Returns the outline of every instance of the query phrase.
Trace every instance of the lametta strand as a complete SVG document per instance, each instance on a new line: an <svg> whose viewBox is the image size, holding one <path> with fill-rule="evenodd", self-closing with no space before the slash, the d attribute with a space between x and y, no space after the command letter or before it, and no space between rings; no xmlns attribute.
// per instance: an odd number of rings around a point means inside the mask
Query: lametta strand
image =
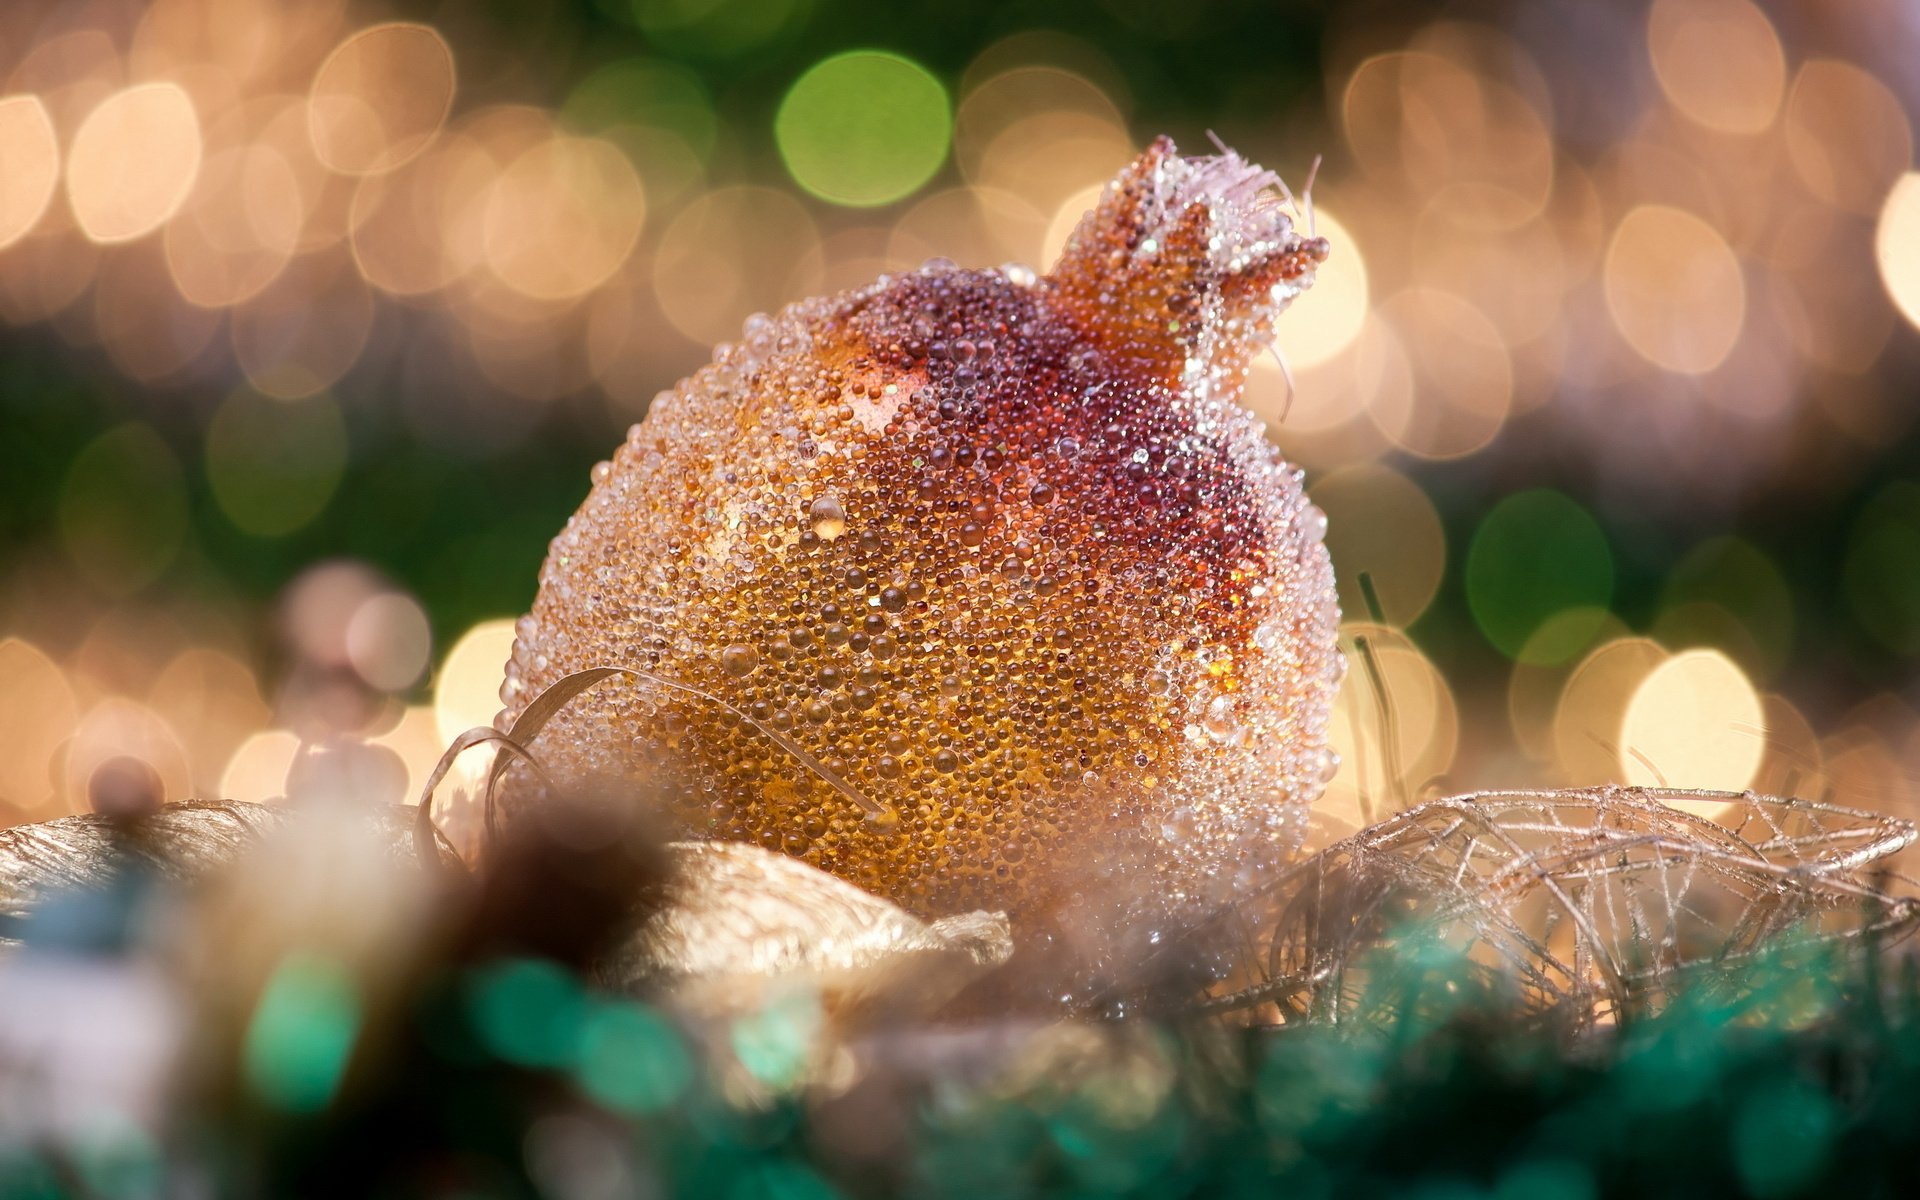
<svg viewBox="0 0 1920 1200"><path fill-rule="evenodd" d="M583 695L548 725L537 748L551 778L624 776L660 785L686 834L778 848L929 918L977 909L1008 911L1019 942L1091 967L1110 966L1268 877L1298 850L1306 810L1335 769L1326 727L1343 660L1334 646L1339 615L1320 513L1240 398L1248 363L1270 343L1275 318L1310 282L1327 244L1296 232L1273 175L1231 154L1184 159L1162 138L1113 181L1047 276L1019 266L969 271L943 262L747 321L742 340L652 404L552 545L507 671L501 728L553 681L590 666L623 666L704 694L621 676ZM503 790L509 810L538 790L532 773L512 771Z"/></svg>

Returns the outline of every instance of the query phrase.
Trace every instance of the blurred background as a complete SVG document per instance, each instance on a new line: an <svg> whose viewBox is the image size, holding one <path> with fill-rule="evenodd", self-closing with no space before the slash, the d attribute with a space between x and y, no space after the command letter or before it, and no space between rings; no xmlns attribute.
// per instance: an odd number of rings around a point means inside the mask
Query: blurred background
<svg viewBox="0 0 1920 1200"><path fill-rule="evenodd" d="M80 812L94 767L120 754L148 762L174 797L279 797L313 748L353 745L360 794L411 800L449 738L494 716L502 663L546 548L629 423L753 314L927 261L1046 266L1102 183L1155 133L1204 152L1210 133L1299 186L1321 156L1312 199L1335 256L1279 332L1297 387L1262 362L1247 393L1326 511L1355 663L1333 727L1345 764L1324 807L1323 836L1445 790L1618 781L1768 790L1920 816L1920 185L1912 146L1920 96L1920 9L1905 0L1426 3L1065 3L908 6L857 0L561 0L540 4L349 4L341 0L8 0L0 21L0 823Z"/></svg>

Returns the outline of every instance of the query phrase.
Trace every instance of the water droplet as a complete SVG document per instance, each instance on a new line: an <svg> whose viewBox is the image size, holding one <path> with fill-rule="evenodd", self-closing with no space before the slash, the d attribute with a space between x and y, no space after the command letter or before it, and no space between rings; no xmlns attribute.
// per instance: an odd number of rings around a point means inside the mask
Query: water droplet
<svg viewBox="0 0 1920 1200"><path fill-rule="evenodd" d="M1272 651L1278 648L1283 641L1286 627L1283 618L1274 617L1260 623L1253 632L1252 639L1255 646L1264 651Z"/></svg>
<svg viewBox="0 0 1920 1200"><path fill-rule="evenodd" d="M1316 505L1309 504L1301 512L1300 521L1303 534L1310 542L1319 542L1324 540L1328 527L1328 519L1325 511Z"/></svg>
<svg viewBox="0 0 1920 1200"><path fill-rule="evenodd" d="M1339 753L1329 748L1323 748L1316 754L1316 772L1319 783L1328 784L1335 778L1341 764Z"/></svg>
<svg viewBox="0 0 1920 1200"><path fill-rule="evenodd" d="M1218 743L1229 742L1240 729L1235 713L1233 700L1227 696L1218 696L1208 704L1201 724L1208 736Z"/></svg>
<svg viewBox="0 0 1920 1200"><path fill-rule="evenodd" d="M845 510L834 496L827 495L815 499L809 507L808 516L811 531L822 540L833 541L845 533L847 525Z"/></svg>
<svg viewBox="0 0 1920 1200"><path fill-rule="evenodd" d="M753 647L737 643L726 646L720 653L719 658L720 664L725 671L737 678L743 678L751 674L759 665L759 654Z"/></svg>

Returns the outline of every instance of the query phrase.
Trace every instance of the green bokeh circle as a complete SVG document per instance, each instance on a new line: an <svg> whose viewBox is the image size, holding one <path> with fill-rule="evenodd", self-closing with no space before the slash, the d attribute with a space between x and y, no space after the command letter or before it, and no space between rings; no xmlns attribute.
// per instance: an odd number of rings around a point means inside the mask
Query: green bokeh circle
<svg viewBox="0 0 1920 1200"><path fill-rule="evenodd" d="M160 436L143 423L127 422L108 430L86 446L74 459L63 482L58 502L58 520L67 552L82 575L99 588L114 595L131 595L156 580L174 559L186 537L189 522L184 476L177 460Z"/></svg>
<svg viewBox="0 0 1920 1200"><path fill-rule="evenodd" d="M945 160L953 131L948 92L932 74L912 60L884 51L857 50L827 58L807 70L791 87L776 114L774 131L780 153L794 179L809 192L833 203L858 207L878 206L906 197L929 180Z"/></svg>
<svg viewBox="0 0 1920 1200"><path fill-rule="evenodd" d="M209 483L220 508L238 529L257 537L280 537L303 527L324 511L340 483L348 458L347 434L339 408L325 393L297 401L275 401L242 388L221 405L208 427L205 463Z"/></svg>
<svg viewBox="0 0 1920 1200"><path fill-rule="evenodd" d="M1564 647L1554 644L1558 639L1533 639L1536 630L1558 614L1571 609L1591 609L1595 623L1602 622L1612 596L1614 577L1612 556L1604 533L1586 509L1559 492L1543 489L1509 495L1489 512L1474 534L1466 561L1466 594L1474 619L1488 640L1509 658L1552 664L1577 654L1593 631L1572 627L1559 628L1567 641Z"/></svg>
<svg viewBox="0 0 1920 1200"><path fill-rule="evenodd" d="M1846 598L1856 620L1882 647L1901 655L1920 655L1920 482L1901 480L1888 484L1870 500L1856 519L1850 534L1842 578Z"/></svg>
<svg viewBox="0 0 1920 1200"><path fill-rule="evenodd" d="M1792 590L1776 564L1759 547L1735 535L1711 537L1695 546L1675 566L1662 590L1660 614L1654 626L1654 637L1670 648L1708 644L1732 654L1752 678L1772 679L1785 667L1792 649L1795 617Z"/></svg>

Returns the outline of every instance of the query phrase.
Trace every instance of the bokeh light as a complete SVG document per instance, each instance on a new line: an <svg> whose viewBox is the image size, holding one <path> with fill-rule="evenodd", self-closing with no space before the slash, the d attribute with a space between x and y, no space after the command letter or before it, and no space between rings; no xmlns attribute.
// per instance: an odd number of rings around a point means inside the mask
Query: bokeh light
<svg viewBox="0 0 1920 1200"><path fill-rule="evenodd" d="M963 175L978 182L987 168L986 159L996 140L1012 127L1041 113L1078 118L1085 129L1125 129L1125 116L1111 89L1101 86L1078 71L1058 62L1031 62L994 69L1000 45L984 50L968 73L965 90L954 117L954 155Z"/></svg>
<svg viewBox="0 0 1920 1200"><path fill-rule="evenodd" d="M447 745L440 735L434 710L430 705L409 705L392 728L367 739L369 745L385 748L398 755L406 770L406 779L402 795L405 803L416 803ZM457 763L454 775L458 780L461 771L483 769L479 761L466 766Z"/></svg>
<svg viewBox="0 0 1920 1200"><path fill-rule="evenodd" d="M347 460L347 434L337 405L325 393L288 401L274 400L244 387L234 392L219 408L208 427L205 456L208 481L223 513L241 530L259 537L279 537L301 528L321 513L337 488Z"/></svg>
<svg viewBox="0 0 1920 1200"><path fill-rule="evenodd" d="M645 212L645 194L634 168L612 143L588 138L556 137L529 148L504 169L492 186L485 219L486 264L511 289L536 300L554 301L574 298L600 285L618 269L637 241Z"/></svg>
<svg viewBox="0 0 1920 1200"><path fill-rule="evenodd" d="M1368 575L1385 620L1400 628L1408 627L1423 613L1439 589L1447 560L1447 542L1440 518L1427 496L1407 476L1371 462L1335 470L1312 485L1311 496L1327 515L1327 545L1333 561L1343 612L1367 612L1359 578Z"/></svg>
<svg viewBox="0 0 1920 1200"><path fill-rule="evenodd" d="M1430 784L1449 770L1459 745L1459 714L1449 686L1434 665L1398 630L1362 621L1343 625L1341 643L1351 683L1339 692L1329 729L1329 745L1341 758L1341 768L1314 809L1316 819L1330 824L1329 832L1337 835L1357 830L1428 797Z"/></svg>
<svg viewBox="0 0 1920 1200"><path fill-rule="evenodd" d="M1045 260L1044 243L1049 217L1022 195L985 187L969 186L936 191L914 203L893 226L887 240L886 255L912 268L934 258L945 257L966 266L1013 263L1032 265Z"/></svg>
<svg viewBox="0 0 1920 1200"><path fill-rule="evenodd" d="M1875 241L1876 260L1886 291L1903 316L1916 327L1920 329L1920 172L1906 172L1888 192L1880 214Z"/></svg>
<svg viewBox="0 0 1920 1200"><path fill-rule="evenodd" d="M1522 61L1496 33L1483 27L1441 24L1429 31L1420 49L1379 54L1360 64L1347 82L1341 112L1355 156L1368 171L1396 179L1445 208L1457 226L1482 232L1514 228L1541 211L1551 193L1555 165L1544 90L1530 71L1505 79L1478 70L1474 60L1484 53Z"/></svg>
<svg viewBox="0 0 1920 1200"><path fill-rule="evenodd" d="M1606 298L1616 326L1634 350L1656 365L1691 376L1707 373L1723 363L1739 337L1746 313L1745 282L1738 259L1719 232L1706 221L1681 209L1649 204L1630 211L1616 229L1607 252L1605 270Z"/></svg>
<svg viewBox="0 0 1920 1200"><path fill-rule="evenodd" d="M300 181L292 166L272 145L250 144L223 149L205 160L195 188L165 231L167 259L173 283L185 301L206 308L227 308L251 299L275 279L297 250L306 212Z"/></svg>
<svg viewBox="0 0 1920 1200"><path fill-rule="evenodd" d="M357 607L346 628L346 653L355 671L372 687L393 693L409 688L423 676L428 665L432 639L427 615L410 595L390 592L369 597Z"/></svg>
<svg viewBox="0 0 1920 1200"><path fill-rule="evenodd" d="M478 200L498 178L496 166L479 143L464 135L440 139L418 158L392 172L364 179L355 190L350 218L352 251L358 268L367 281L386 293L405 296L424 295L449 286L479 265L483 252L484 201Z"/></svg>
<svg viewBox="0 0 1920 1200"><path fill-rule="evenodd" d="M301 750L301 740L296 734L283 730L267 730L252 735L237 747L221 775L217 790L219 798L240 798L264 802L283 797L286 793L288 777L295 759Z"/></svg>
<svg viewBox="0 0 1920 1200"><path fill-rule="evenodd" d="M1854 618L1882 647L1900 654L1920 654L1920 481L1902 480L1888 484L1877 493L1855 520L1848 542L1842 579Z"/></svg>
<svg viewBox="0 0 1920 1200"><path fill-rule="evenodd" d="M11 96L0 99L0 161L5 163L5 171L0 173L0 249L18 240L37 224L46 210L60 178L60 154L55 132L43 103L35 96Z"/></svg>
<svg viewBox="0 0 1920 1200"><path fill-rule="evenodd" d="M1913 147L1912 122L1904 104L1877 76L1857 64L1817 57L1802 65L1794 80L1785 120L1785 138L1789 162L1804 185L1823 201L1845 211L1863 215L1874 213L1892 182L1912 166Z"/></svg>
<svg viewBox="0 0 1920 1200"><path fill-rule="evenodd" d="M1018 121L1000 133L985 149L975 181L979 185L1026 195L1039 207L1056 212L1055 227L1065 219L1072 197L1096 191L1138 152L1125 127L1080 114L1046 112Z"/></svg>
<svg viewBox="0 0 1920 1200"><path fill-rule="evenodd" d="M509 619L493 619L476 624L456 640L439 666L434 682L434 713L442 739L449 742L471 728L491 726L502 706L499 693L514 640L514 622Z"/></svg>
<svg viewBox="0 0 1920 1200"><path fill-rule="evenodd" d="M188 753L192 768L192 794L200 799L220 796L219 783L226 763L243 740L270 725L272 715L250 666L232 652L206 645L190 645L169 659L147 690L145 701L150 709L168 716Z"/></svg>
<svg viewBox="0 0 1920 1200"><path fill-rule="evenodd" d="M45 816L55 794L54 769L55 755L70 736L80 713L72 690L58 664L39 648L23 639L9 637L0 640L0 728L7 729L8 753L0 758L0 816L13 821Z"/></svg>
<svg viewBox="0 0 1920 1200"><path fill-rule="evenodd" d="M1716 650L1689 650L1671 657L1648 672L1635 689L1623 715L1619 737L1620 768L1624 782L1637 785L1741 791L1752 781L1767 748L1765 720L1760 697L1736 664Z"/></svg>
<svg viewBox="0 0 1920 1200"><path fill-rule="evenodd" d="M1570 682L1595 648L1629 637L1627 626L1610 612L1601 609L1575 607L1556 613L1537 628L1513 663L1507 686L1507 714L1517 750L1536 764L1553 764L1556 760L1555 727ZM1562 658L1569 646L1578 647L1573 658ZM1582 724L1584 719L1570 714L1569 724Z"/></svg>
<svg viewBox="0 0 1920 1200"><path fill-rule="evenodd" d="M1653 631L1668 646L1708 645L1726 651L1752 673L1766 679L1778 674L1789 661L1795 634L1795 607L1790 588L1775 562L1751 542L1734 536L1719 536L1698 544L1673 566L1661 595L1661 611Z"/></svg>
<svg viewBox="0 0 1920 1200"><path fill-rule="evenodd" d="M1452 292L1416 286L1397 293L1382 304L1378 315L1392 330L1399 351L1414 371L1413 387L1401 389L1383 387L1373 393L1369 411L1374 422L1393 443L1419 457L1434 459L1458 459L1484 449L1497 437L1510 417L1514 385L1512 356L1497 326L1480 310Z"/></svg>
<svg viewBox="0 0 1920 1200"><path fill-rule="evenodd" d="M342 559L310 565L285 588L280 603L285 636L293 652L304 663L330 668L349 666L348 631L355 614L368 602L388 590L380 575L362 562Z"/></svg>
<svg viewBox="0 0 1920 1200"><path fill-rule="evenodd" d="M1554 713L1552 732L1553 751L1561 782L1574 786L1590 786L1623 782L1621 731L1628 706L1644 679L1671 657L1661 646L1647 638L1621 637L1608 642L1588 654L1568 678Z"/></svg>
<svg viewBox="0 0 1920 1200"><path fill-rule="evenodd" d="M1315 229L1339 250L1317 269L1313 287L1293 303L1277 324L1276 346L1293 368L1316 366L1342 353L1358 338L1369 312L1368 275L1361 249L1347 228L1322 207L1315 211Z"/></svg>
<svg viewBox="0 0 1920 1200"><path fill-rule="evenodd" d="M329 168L347 175L367 175L391 170L423 151L447 117L454 94L455 73L452 53L439 33L426 25L390 22L359 31L338 46L315 74L308 100L309 129L316 155Z"/></svg>
<svg viewBox="0 0 1920 1200"><path fill-rule="evenodd" d="M819 236L815 222L803 206L786 193L762 188L741 187L715 190L685 207L662 234L654 259L653 280L658 300L670 324L691 340L706 346L737 338L745 318L755 312L774 312L796 296L809 294L808 283L817 280ZM813 273L805 269L809 262L816 264Z"/></svg>
<svg viewBox="0 0 1920 1200"><path fill-rule="evenodd" d="M253 387L269 396L289 400L311 396L333 385L353 366L366 346L375 313L369 286L349 258L337 252L307 254L293 261L268 287L231 315L228 330L236 361Z"/></svg>
<svg viewBox="0 0 1920 1200"><path fill-rule="evenodd" d="M1811 796L1827 794L1824 755L1819 736L1807 717L1781 694L1769 693L1762 697L1763 718L1766 752L1749 787L1764 794L1786 796Z"/></svg>
<svg viewBox="0 0 1920 1200"><path fill-rule="evenodd" d="M1084 218L1098 203L1105 189L1105 182L1097 182L1088 185L1066 195L1053 213L1043 235L1040 261L1049 267L1059 260L1074 232Z"/></svg>
<svg viewBox="0 0 1920 1200"><path fill-rule="evenodd" d="M155 231L174 214L189 194L201 164L202 142L199 118L187 93L174 83L142 84L110 95L91 111L74 134L66 162L66 184L70 207L82 231L96 243L127 242Z"/></svg>
<svg viewBox="0 0 1920 1200"><path fill-rule="evenodd" d="M1655 74L1665 95L1684 115L1711 129L1732 134L1756 134L1770 126L1779 108L1785 86L1785 60L1779 37L1765 14L1746 0L1655 0L1648 17L1648 43Z"/></svg>
<svg viewBox="0 0 1920 1200"><path fill-rule="evenodd" d="M1532 662L1558 663L1579 652L1591 631L1577 618L1548 645L1534 639L1534 635L1549 618L1568 610L1602 615L1612 597L1614 578L1612 554L1604 532L1586 510L1560 492L1542 489L1510 495L1494 506L1476 529L1467 555L1464 584L1474 619L1489 641L1511 659L1528 653ZM1583 618L1597 628L1600 618L1596 615Z"/></svg>
<svg viewBox="0 0 1920 1200"><path fill-rule="evenodd" d="M862 50L835 55L813 66L795 82L780 105L773 128L780 152L795 180L811 193L838 204L868 206L890 203L915 191L928 180L946 159L953 130L948 95L938 79L914 61L889 52Z"/></svg>
<svg viewBox="0 0 1920 1200"><path fill-rule="evenodd" d="M161 246L152 240L111 253L100 265L94 279L90 308L95 332L106 355L119 370L144 384L180 377L213 341L220 327L217 314L178 299L156 309L149 298L157 291L164 293L170 275Z"/></svg>
<svg viewBox="0 0 1920 1200"><path fill-rule="evenodd" d="M153 582L172 561L186 538L187 502L182 470L173 452L150 426L131 421L102 433L76 456L68 470L59 495L59 522L65 549L84 578L110 594L131 594Z"/></svg>
<svg viewBox="0 0 1920 1200"><path fill-rule="evenodd" d="M60 787L64 812L75 813L88 811L88 783L101 764L118 757L128 757L146 765L159 777L166 800L188 799L192 791L192 773L187 753L170 722L147 706L129 698L110 696L93 705L79 720L61 756Z"/></svg>
<svg viewBox="0 0 1920 1200"><path fill-rule="evenodd" d="M678 63L661 59L634 58L608 64L585 78L571 92L560 113L566 125L625 144L635 130L648 129L668 133L680 141L700 163L712 153L720 128L710 92L697 73Z"/></svg>

